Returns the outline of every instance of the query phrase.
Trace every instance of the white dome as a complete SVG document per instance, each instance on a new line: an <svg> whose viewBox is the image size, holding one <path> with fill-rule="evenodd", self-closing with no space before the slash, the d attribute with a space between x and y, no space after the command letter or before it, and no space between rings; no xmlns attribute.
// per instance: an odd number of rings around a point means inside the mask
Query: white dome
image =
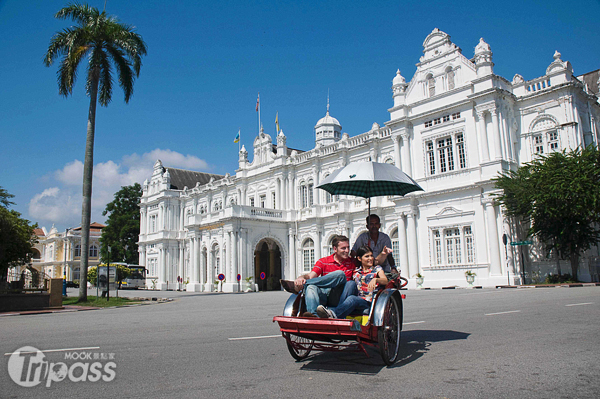
<svg viewBox="0 0 600 399"><path fill-rule="evenodd" d="M396 75L393 80L393 86L406 83L405 79L401 74L399 69L398 68Z"/></svg>
<svg viewBox="0 0 600 399"><path fill-rule="evenodd" d="M330 116L328 110L326 114L326 115L318 121L315 127L316 128L317 128L324 125L336 125L341 127L340 123L339 122L336 118Z"/></svg>

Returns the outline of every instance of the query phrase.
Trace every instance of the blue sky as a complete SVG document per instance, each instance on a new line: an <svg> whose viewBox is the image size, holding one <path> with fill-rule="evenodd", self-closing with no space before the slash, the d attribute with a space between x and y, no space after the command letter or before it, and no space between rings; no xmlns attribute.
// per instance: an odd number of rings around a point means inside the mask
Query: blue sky
<svg viewBox="0 0 600 399"><path fill-rule="evenodd" d="M435 27L447 33L469 59L481 36L492 47L495 73L510 80L517 72L527 80L543 75L557 49L579 75L600 68L599 0L565 1L476 2L338 1L201 1L107 0L107 12L136 27L149 47L131 102L125 105L120 89L115 90L110 106L97 108L92 219L103 223L102 211L119 187L149 178L153 164L158 157L167 166L225 174L236 174L238 145L232 141L241 128L241 141L252 154L252 142L258 130L256 98L260 91L262 121L266 132L274 136L276 111L289 147L305 150L314 147L314 125L325 113L329 89L332 115L342 123L343 131L353 136L369 130L374 121L382 125L389 120L388 108L392 107L391 82L398 68L409 81L422 54L422 41ZM41 62L53 34L72 23L52 18L66 1L42 0L0 0L0 166L0 185L14 195L15 208L28 219L48 228L54 223L58 229L80 225L82 167L89 100L85 95L83 68L71 98L59 97L55 66L47 68ZM102 9L105 0L91 0L89 4Z"/></svg>

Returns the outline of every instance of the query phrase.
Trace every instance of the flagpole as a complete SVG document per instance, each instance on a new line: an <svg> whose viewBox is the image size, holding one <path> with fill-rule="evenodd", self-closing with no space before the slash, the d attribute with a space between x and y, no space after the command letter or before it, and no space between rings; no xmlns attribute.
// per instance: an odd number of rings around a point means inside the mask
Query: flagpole
<svg viewBox="0 0 600 399"><path fill-rule="evenodd" d="M238 155L240 151L241 153L241 126L238 131L238 150L239 148Z"/></svg>

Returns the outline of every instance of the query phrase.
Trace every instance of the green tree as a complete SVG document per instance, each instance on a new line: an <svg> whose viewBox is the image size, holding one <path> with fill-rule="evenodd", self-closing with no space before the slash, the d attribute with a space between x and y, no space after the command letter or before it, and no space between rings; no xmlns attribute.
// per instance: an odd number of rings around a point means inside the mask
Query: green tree
<svg viewBox="0 0 600 399"><path fill-rule="evenodd" d="M582 150L578 149L568 152L556 152L546 156L542 156L527 164L516 171L509 171L494 180L497 188L503 189L503 193L498 198L498 202L504 206L508 215L523 221L528 227L527 234L536 236L548 252L555 251L561 259L570 259L572 277L577 280L577 270L581 254L594 245L598 245L600 238L600 153L596 147L591 145Z"/></svg>
<svg viewBox="0 0 600 399"><path fill-rule="evenodd" d="M105 228L103 228L102 235L100 239L101 245L101 261L105 263L109 261L116 262L125 262L129 264L138 264L138 245L140 230L140 208L139 204L142 193L142 189L140 183L135 183L134 185L122 187L114 196L114 200L108 204L103 212L104 217L108 214ZM110 258L109 260L108 247L110 247Z"/></svg>
<svg viewBox="0 0 600 399"><path fill-rule="evenodd" d="M9 199L15 197L0 186L0 289L7 285L7 274L10 267L23 265L29 263L33 254L33 246L37 241L33 231L38 225L31 225L28 220L21 218L21 214L17 211L8 209L10 205L15 204Z"/></svg>
<svg viewBox="0 0 600 399"><path fill-rule="evenodd" d="M116 18L87 5L69 4L54 15L58 19L70 19L78 24L53 35L44 58L44 64L50 67L57 58L62 58L57 75L59 94L68 97L72 92L77 74L77 69L83 60L87 60L86 91L90 99L88 116L83 178L82 226L81 241L82 248L88 248L90 223L93 165L93 152L95 129L96 107L97 101L102 106L108 106L112 97L113 73L116 69L119 84L124 92L126 104L133 94L133 85L142 65L141 59L146 53L146 46L140 35L134 32L134 28L119 22ZM83 249L81 259L81 281L87 281L88 251ZM85 284L80 284L79 301L84 301L88 298Z"/></svg>

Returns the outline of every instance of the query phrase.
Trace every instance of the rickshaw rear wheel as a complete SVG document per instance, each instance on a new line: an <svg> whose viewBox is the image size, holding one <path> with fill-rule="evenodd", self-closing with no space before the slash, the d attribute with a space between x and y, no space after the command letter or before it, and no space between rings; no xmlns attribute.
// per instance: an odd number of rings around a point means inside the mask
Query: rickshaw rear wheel
<svg viewBox="0 0 600 399"><path fill-rule="evenodd" d="M305 359L310 353L314 344L314 340L313 340L295 335L289 333L285 333L287 347L292 357L298 361ZM301 345L303 348L297 348L292 345L290 341L297 345Z"/></svg>
<svg viewBox="0 0 600 399"><path fill-rule="evenodd" d="M378 330L378 341L380 353L384 362L388 366L394 364L397 359L399 351L401 335L400 316L397 300L392 297L386 305L383 318L383 323Z"/></svg>

